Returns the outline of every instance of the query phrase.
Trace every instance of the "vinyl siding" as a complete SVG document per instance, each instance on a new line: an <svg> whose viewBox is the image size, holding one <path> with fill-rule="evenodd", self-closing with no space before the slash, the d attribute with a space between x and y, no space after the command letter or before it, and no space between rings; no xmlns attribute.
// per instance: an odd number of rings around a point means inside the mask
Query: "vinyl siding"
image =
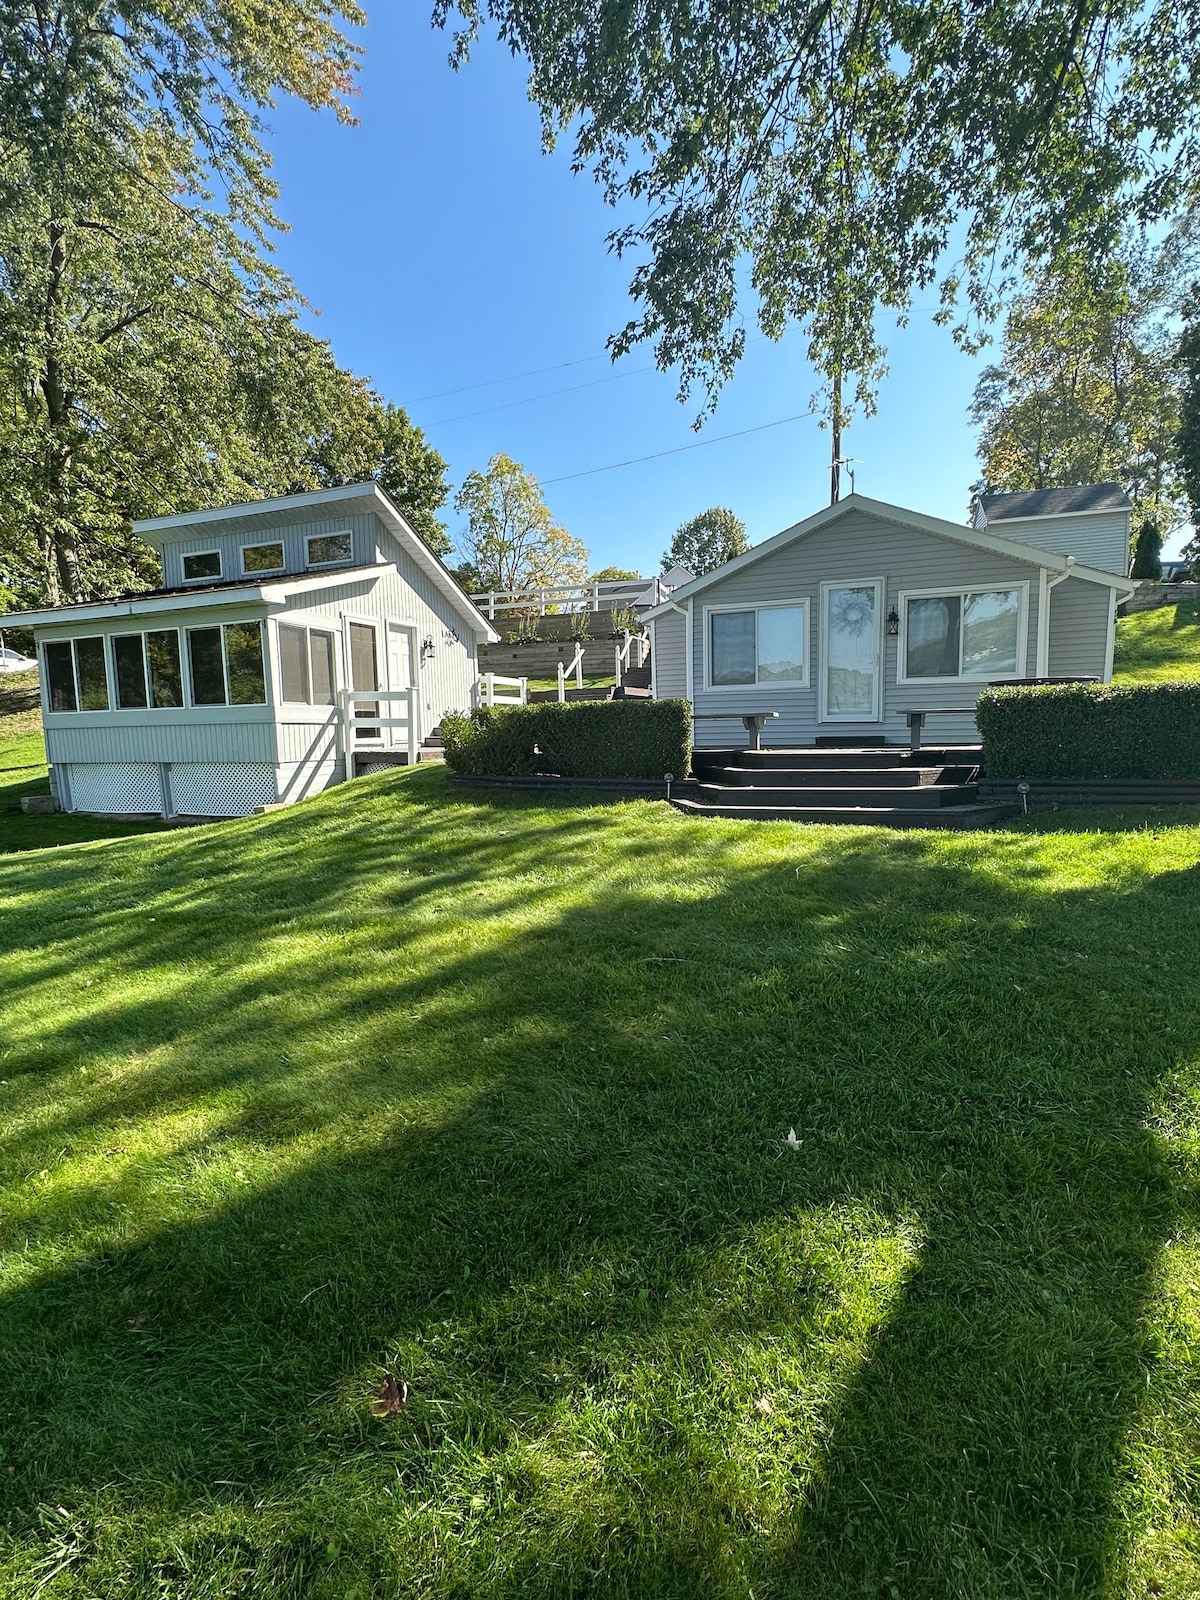
<svg viewBox="0 0 1200 1600"><path fill-rule="evenodd" d="M988 524L988 531L998 536L1063 555L1073 555L1080 564L1123 576L1127 574L1130 557L1129 542L1130 534L1128 511L1109 511L1060 517L1018 518L1001 518Z"/></svg>
<svg viewBox="0 0 1200 1600"><path fill-rule="evenodd" d="M1082 676L1103 677L1105 668L1111 591L1105 586L1070 577L1052 589L1049 596L1050 629L1048 670L1051 676Z"/></svg>
<svg viewBox="0 0 1200 1600"><path fill-rule="evenodd" d="M951 679L929 684L896 683L899 638L884 635L881 716L877 722L820 721L818 710L821 582L848 583L884 579L883 616L896 607L903 591L1028 585L1024 635L1025 659L1017 670L1028 675L1035 671L1039 582L1039 566L981 550L855 511L729 576L693 597L693 672L697 746L718 746L745 742L741 711L775 710L780 714L764 730L764 743L783 747L811 744L817 735L874 736L902 743L908 736L902 712L928 708L927 741L968 742L978 737L970 708L983 684ZM706 689L706 607L808 599L809 600L809 687L780 689L757 684L738 691Z"/></svg>
<svg viewBox="0 0 1200 1600"><path fill-rule="evenodd" d="M183 583L183 555L218 550L222 558L222 580L242 577L242 546L282 541L286 573L302 573L308 566L306 541L310 537L347 531L352 533L352 563L369 564L377 559L380 523L372 513L321 515L298 520L294 511L283 522L266 514L235 523L222 522L218 533L213 525L199 525L193 532L177 531L162 545L163 585L170 588ZM321 566L320 571L333 570Z"/></svg>
<svg viewBox="0 0 1200 1600"><path fill-rule="evenodd" d="M652 662L655 695L659 698L687 698L686 648L686 618L680 612L669 612L653 621Z"/></svg>
<svg viewBox="0 0 1200 1600"><path fill-rule="evenodd" d="M145 713L85 713L72 717L69 728L56 720L46 728L47 760L54 765L82 762L276 762L275 727L268 708L226 708L230 710L260 712L257 719L212 721L196 712L185 713L187 721L180 720L180 713L160 712L151 715L178 720L157 722L129 720Z"/></svg>

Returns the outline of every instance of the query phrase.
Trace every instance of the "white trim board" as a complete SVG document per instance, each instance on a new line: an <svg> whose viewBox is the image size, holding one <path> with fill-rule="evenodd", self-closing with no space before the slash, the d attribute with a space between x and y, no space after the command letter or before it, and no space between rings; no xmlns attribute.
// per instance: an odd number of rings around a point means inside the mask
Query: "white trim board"
<svg viewBox="0 0 1200 1600"><path fill-rule="evenodd" d="M739 694L744 696L747 690L770 693L790 692L810 688L811 634L811 609L808 597L761 602L732 602L703 606L702 611L702 633L701 650L703 685L702 692L707 695ZM711 681L712 663L710 618L713 614L755 612L775 609L801 610L802 614L802 676L793 680L754 680L749 683L729 684L715 684ZM757 674L757 619L755 629L756 667Z"/></svg>

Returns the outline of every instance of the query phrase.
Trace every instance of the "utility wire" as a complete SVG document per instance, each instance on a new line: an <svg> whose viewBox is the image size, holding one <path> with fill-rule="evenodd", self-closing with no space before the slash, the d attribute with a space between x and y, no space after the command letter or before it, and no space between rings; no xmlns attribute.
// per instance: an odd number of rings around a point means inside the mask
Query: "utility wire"
<svg viewBox="0 0 1200 1600"><path fill-rule="evenodd" d="M556 390L501 403L465 414L461 414L425 425L430 429L511 408L609 383L625 377L658 370L654 365L616 372L594 380L588 380L578 385L567 386Z"/></svg>
<svg viewBox="0 0 1200 1600"><path fill-rule="evenodd" d="M441 391L416 398L409 404L418 404L431 399L448 397L533 376L549 373L607 358L607 351L599 354L524 372L508 375L491 380L486 380L446 391Z"/></svg>
<svg viewBox="0 0 1200 1600"><path fill-rule="evenodd" d="M540 481L546 486L615 470L668 456L693 450L709 445L763 431L816 415L816 409L811 407L808 411L724 435L703 439L691 444L611 464Z"/></svg>

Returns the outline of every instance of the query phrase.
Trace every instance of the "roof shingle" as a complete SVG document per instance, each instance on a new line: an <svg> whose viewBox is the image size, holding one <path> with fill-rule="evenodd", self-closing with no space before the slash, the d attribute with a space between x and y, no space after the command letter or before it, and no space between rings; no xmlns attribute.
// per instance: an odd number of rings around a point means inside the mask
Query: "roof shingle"
<svg viewBox="0 0 1200 1600"><path fill-rule="evenodd" d="M979 503L988 523L1012 519L1115 510L1122 511L1131 509L1131 503L1125 491L1115 482L1098 483L1010 493L982 495Z"/></svg>

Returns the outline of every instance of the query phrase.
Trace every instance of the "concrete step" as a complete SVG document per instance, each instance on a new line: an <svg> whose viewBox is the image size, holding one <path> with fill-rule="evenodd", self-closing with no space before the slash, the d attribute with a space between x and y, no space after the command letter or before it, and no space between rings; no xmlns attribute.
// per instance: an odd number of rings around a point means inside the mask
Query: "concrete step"
<svg viewBox="0 0 1200 1600"><path fill-rule="evenodd" d="M849 824L913 828L938 828L961 829L983 827L1018 813L1019 808L1008 804L975 803L928 809L885 806L826 807L804 805L726 806L709 804L691 799L673 797L670 803L683 813L699 817L722 817L739 820L786 821L802 823Z"/></svg>
<svg viewBox="0 0 1200 1600"><path fill-rule="evenodd" d="M418 764L442 762L446 759L444 749L440 744L436 746L424 745L418 751Z"/></svg>
<svg viewBox="0 0 1200 1600"><path fill-rule="evenodd" d="M806 786L724 786L701 781L697 786L694 797L701 802L741 811L765 806L844 809L888 807L894 809L935 809L973 803L977 800L977 788L975 784L939 785L934 784L879 788Z"/></svg>

